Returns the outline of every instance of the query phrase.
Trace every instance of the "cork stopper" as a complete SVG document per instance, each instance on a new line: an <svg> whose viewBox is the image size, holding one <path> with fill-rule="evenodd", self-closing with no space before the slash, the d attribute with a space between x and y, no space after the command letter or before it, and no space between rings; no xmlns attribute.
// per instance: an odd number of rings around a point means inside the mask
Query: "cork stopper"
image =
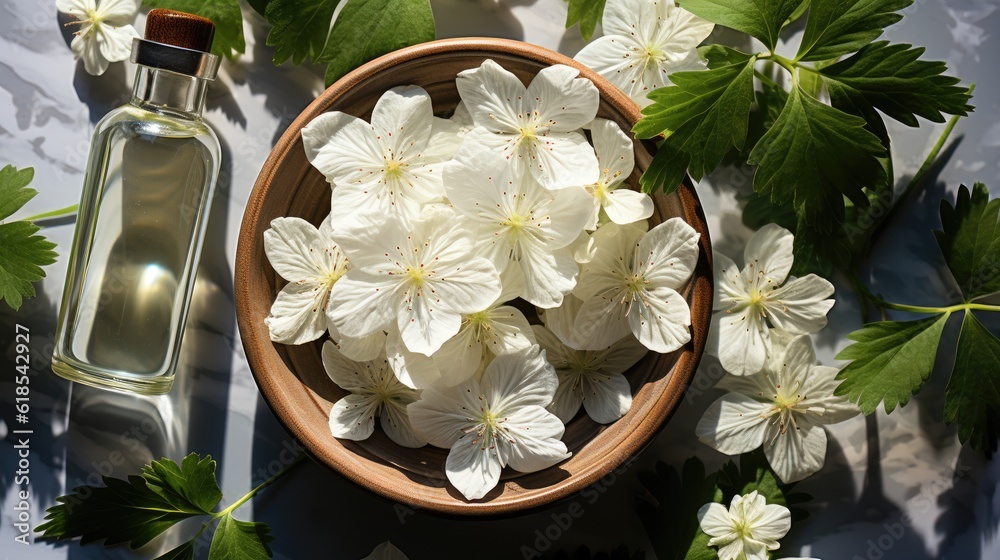
<svg viewBox="0 0 1000 560"><path fill-rule="evenodd" d="M215 32L215 27L212 21L203 17L183 12L165 9L153 9L148 14L146 19L145 36L146 40L203 52L210 52Z"/></svg>

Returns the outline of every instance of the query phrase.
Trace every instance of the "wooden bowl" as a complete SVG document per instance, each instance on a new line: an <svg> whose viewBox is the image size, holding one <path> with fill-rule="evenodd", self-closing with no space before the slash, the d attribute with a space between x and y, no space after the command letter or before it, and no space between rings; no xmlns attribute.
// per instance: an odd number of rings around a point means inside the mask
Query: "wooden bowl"
<svg viewBox="0 0 1000 560"><path fill-rule="evenodd" d="M415 84L430 92L436 114L449 114L460 99L454 82L457 72L476 67L489 57L528 83L540 69L558 63L580 68L582 76L593 81L601 93L599 116L616 121L627 132L641 116L638 106L606 80L571 59L550 50L516 41L478 38L435 41L399 50L362 66L330 87L299 115L272 150L251 193L241 226L236 259L235 291L238 323L247 358L261 392L278 419L315 459L362 486L393 501L446 514L477 516L510 514L539 507L570 496L599 480L641 450L660 430L679 403L693 375L704 348L712 309L713 285L709 233L697 195L688 180L672 196L655 195L651 226L676 215L683 218L701 234L699 262L692 280L683 292L692 310L692 342L668 355L650 353L627 373L634 395L632 408L625 417L611 425L599 426L582 413L568 424L563 439L574 456L555 467L525 475L506 468L500 484L482 500L469 502L447 483L444 467L447 451L431 447L410 450L392 443L380 429L362 442L335 439L330 432L327 419L332 404L346 394L327 377L321 362L321 341L300 346L287 346L270 342L264 320L283 282L274 272L264 254L263 233L275 217L298 216L318 225L330 209L330 185L306 158L299 131L315 117L333 109L369 119L376 100L390 87ZM635 142L636 170L629 180L633 186L650 163L655 146L647 142Z"/></svg>

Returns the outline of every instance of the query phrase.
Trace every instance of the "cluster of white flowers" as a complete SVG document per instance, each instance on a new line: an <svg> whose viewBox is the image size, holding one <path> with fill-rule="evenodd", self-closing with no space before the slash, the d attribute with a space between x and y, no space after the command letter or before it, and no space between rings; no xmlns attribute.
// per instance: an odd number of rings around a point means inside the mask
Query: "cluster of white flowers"
<svg viewBox="0 0 1000 560"><path fill-rule="evenodd" d="M823 425L842 421L861 413L846 397L835 396L837 368L818 365L810 335L825 327L827 311L834 305L832 284L812 273L801 278L788 277L793 264L793 235L780 226L769 224L757 231L746 245L743 270L725 255L715 253L715 314L710 332L708 351L717 355L723 367L731 374L720 381L718 387L731 391L709 406L696 428L697 435L705 443L725 454L735 455L751 451L763 445L765 454L776 475L787 484L801 480L821 469L825 459L827 438Z"/></svg>
<svg viewBox="0 0 1000 560"><path fill-rule="evenodd" d="M56 0L57 11L73 16L77 20L66 25L80 25L70 45L75 57L83 61L86 72L93 75L102 75L111 63L128 59L131 53L133 39L139 37L138 33L132 25L140 4L140 0L71 0Z"/></svg>
<svg viewBox="0 0 1000 560"><path fill-rule="evenodd" d="M632 401L631 389L623 374L649 351L672 352L690 341L690 309L679 292L688 283L698 258L698 233L678 217L647 229L654 209L650 197L626 188L634 167L632 140L614 122L596 118L600 92L574 69L560 64L540 70L528 86L490 59L458 75L455 83L463 101L450 120L434 116L430 94L417 86L392 88L376 102L370 122L336 111L319 116L301 131L307 157L332 185L331 214L318 228L298 218L277 218L265 234L265 251L276 272L286 280L266 321L273 342L297 345L331 335L323 348L323 362L332 380L351 394L334 404L329 423L335 437L360 440L373 433L376 416L388 437L402 446L434 445L450 450L445 469L450 482L468 499L482 498L496 486L505 465L526 473L546 468L570 457L562 438L567 423L582 407L595 422L610 423L626 415ZM530 325L524 312L531 304L545 324Z"/></svg>

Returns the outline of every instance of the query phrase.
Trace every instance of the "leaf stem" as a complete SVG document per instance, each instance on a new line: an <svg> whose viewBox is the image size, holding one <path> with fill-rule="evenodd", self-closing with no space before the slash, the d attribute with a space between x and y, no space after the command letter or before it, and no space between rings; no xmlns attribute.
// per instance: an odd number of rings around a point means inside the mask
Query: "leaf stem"
<svg viewBox="0 0 1000 560"><path fill-rule="evenodd" d="M214 514L212 518L214 520L230 514L252 498L252 497L291 470L305 459L307 455L303 454L297 457L290 463L282 469L256 487L251 490L245 495L228 507Z"/></svg>
<svg viewBox="0 0 1000 560"><path fill-rule="evenodd" d="M79 204L74 204L66 207L37 214L21 219L21 221L35 221L44 220L61 217L75 213L78 209Z"/></svg>
<svg viewBox="0 0 1000 560"><path fill-rule="evenodd" d="M1000 305L995 305L966 302L949 306L940 307L932 306L922 306L903 304L893 302L889 302L870 294L865 294L869 299L881 308L913 313L926 314L935 314L952 313L960 311L981 310L995 312L1000 312Z"/></svg>
<svg viewBox="0 0 1000 560"><path fill-rule="evenodd" d="M793 61L775 53L771 53L758 57L761 59L771 60L784 68L791 74L792 78L793 84L797 84L799 79L797 71L798 65Z"/></svg>

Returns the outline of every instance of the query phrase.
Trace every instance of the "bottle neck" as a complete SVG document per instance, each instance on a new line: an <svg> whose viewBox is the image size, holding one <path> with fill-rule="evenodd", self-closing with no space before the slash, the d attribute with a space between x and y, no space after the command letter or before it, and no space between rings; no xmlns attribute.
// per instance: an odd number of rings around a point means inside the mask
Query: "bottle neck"
<svg viewBox="0 0 1000 560"><path fill-rule="evenodd" d="M139 65L137 69L131 103L138 107L156 112L174 113L181 117L191 119L200 119L204 108L208 87L208 80L157 68Z"/></svg>

